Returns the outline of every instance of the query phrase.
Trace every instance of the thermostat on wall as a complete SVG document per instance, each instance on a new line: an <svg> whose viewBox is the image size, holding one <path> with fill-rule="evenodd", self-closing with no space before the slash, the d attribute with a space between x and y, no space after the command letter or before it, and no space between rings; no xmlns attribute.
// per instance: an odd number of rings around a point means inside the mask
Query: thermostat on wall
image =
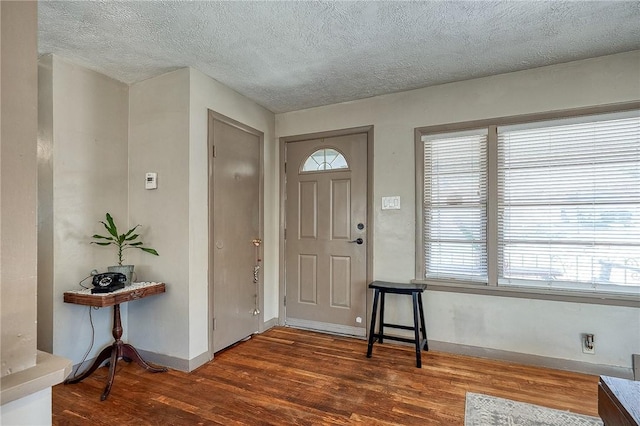
<svg viewBox="0 0 640 426"><path fill-rule="evenodd" d="M157 189L157 173L153 172L147 172L145 178L145 189Z"/></svg>

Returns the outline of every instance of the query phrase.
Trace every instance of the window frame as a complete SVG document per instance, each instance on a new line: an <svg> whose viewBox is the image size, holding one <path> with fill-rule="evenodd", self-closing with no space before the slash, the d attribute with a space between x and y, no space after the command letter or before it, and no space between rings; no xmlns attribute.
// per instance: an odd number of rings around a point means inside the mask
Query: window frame
<svg viewBox="0 0 640 426"><path fill-rule="evenodd" d="M488 127L472 129L471 131L449 132L442 134L433 133L425 136L433 142L448 141L466 139L465 143L473 142L474 146L482 146L477 153L478 155L477 160L479 164L477 179L480 191L477 200L470 200L471 194L466 192L458 202L451 205L449 199L445 200L441 199L443 191L452 190L459 190L463 187L447 188L438 185L435 191L431 190L432 198L430 203L423 197L423 207L422 211L430 210L434 213L439 211L443 212L452 207L454 212L461 208L468 212L478 210L479 216L487 216L488 199L487 188L488 179L487 172L488 171L487 154ZM485 274L477 274L477 270L471 273L462 271L458 274L454 273L446 268L441 272L437 266L434 272L435 275L443 273L444 277L430 277L424 279L429 280L447 281L452 279L455 283L458 279L463 280L465 276L469 278L469 283L477 281L480 284L486 280ZM433 168L434 164L433 159L437 165L442 161L447 161L448 156L451 152L446 153L444 158L439 156L433 149L426 150L427 144L424 140L422 146L424 148L422 156L423 160L423 166L427 165L427 156ZM438 181L443 178L442 184L452 170L441 170L445 173L437 173L431 180ZM428 234L430 229L423 217L421 223L424 227L421 235L423 239ZM452 242L461 246L466 247L467 245L458 241L453 242L448 237L443 240L439 239L439 243L445 245ZM485 226L484 233L482 224L479 230L482 235L481 239L484 239L488 233L486 230L486 223L482 222ZM485 241L484 246L480 257L487 257L487 253L486 249L488 245ZM472 167L471 173L465 176L473 175L477 169ZM423 261L423 266L427 264L426 252ZM427 192L425 186L423 186L423 195ZM484 139L480 144L475 145L480 139ZM456 170L454 174L459 174L461 170ZM428 180L425 174L423 182ZM472 246L474 243L470 241L469 245ZM422 277L427 275L426 270ZM485 259L484 265L488 264ZM463 269L466 267L458 265ZM475 229L472 227L472 234ZM470 171L467 169L463 173ZM460 196L459 192L455 193ZM478 138L476 141L472 140ZM437 145L435 145L438 152Z"/></svg>
<svg viewBox="0 0 640 426"><path fill-rule="evenodd" d="M488 128L488 149L487 154L488 176L488 200L498 200L498 165L497 128L502 126L540 122L558 119L637 110L640 110L640 101L633 102L519 115L421 127L414 129L415 149L416 222L415 269L415 278L413 282L428 284L428 290L455 292L535 299L623 306L640 307L640 295L575 290L526 287L498 286L498 227L497 202L489 202L487 206L487 260L488 284L454 282L446 280L424 279L425 274L424 265L425 251L423 235L424 207L424 143L421 138L426 135L465 131L483 128Z"/></svg>
<svg viewBox="0 0 640 426"><path fill-rule="evenodd" d="M308 155L301 163L298 168L298 174L304 174L323 173L330 172L351 171L350 167L349 162L347 158L343 152L336 148L329 145L327 145L315 150ZM313 157L314 154L320 151L324 151L325 155L327 150L332 150L338 153L336 157L340 156L344 160L346 167L339 168L335 168L310 170L304 170L304 167L309 159Z"/></svg>

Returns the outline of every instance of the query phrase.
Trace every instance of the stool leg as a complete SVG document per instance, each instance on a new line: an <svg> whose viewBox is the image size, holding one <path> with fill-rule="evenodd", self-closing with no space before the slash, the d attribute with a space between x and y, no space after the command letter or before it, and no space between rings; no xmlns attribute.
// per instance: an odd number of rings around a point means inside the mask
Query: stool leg
<svg viewBox="0 0 640 426"><path fill-rule="evenodd" d="M372 354L373 340L374 342L375 327L377 312L377 308L379 293L379 289L374 289L374 296L373 307L372 311L370 328L369 335L367 353L367 358L371 358Z"/></svg>
<svg viewBox="0 0 640 426"><path fill-rule="evenodd" d="M385 299L386 291L382 290L381 291L381 297L380 316L378 334L378 339L379 343L383 343L383 339L384 331L383 333L384 325L384 319Z"/></svg>
<svg viewBox="0 0 640 426"><path fill-rule="evenodd" d="M415 344L416 352L416 364L417 368L421 368L421 357L420 336L418 320L418 293L414 292L412 294L413 307L414 327Z"/></svg>
<svg viewBox="0 0 640 426"><path fill-rule="evenodd" d="M424 345L423 349L428 352L428 342L427 338L425 322L424 315L423 303L422 300L421 293L418 293L418 303L420 319L420 323L422 332L422 336L424 340Z"/></svg>

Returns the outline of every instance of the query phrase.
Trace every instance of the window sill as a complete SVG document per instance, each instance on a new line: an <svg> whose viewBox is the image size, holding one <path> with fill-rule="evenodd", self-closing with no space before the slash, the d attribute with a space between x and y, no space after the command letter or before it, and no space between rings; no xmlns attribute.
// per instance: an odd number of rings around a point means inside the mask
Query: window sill
<svg viewBox="0 0 640 426"><path fill-rule="evenodd" d="M486 295L507 297L546 300L578 303L633 307L640 308L640 297L632 295L627 295L608 293L596 293L581 291L553 290L547 289L519 287L491 286L479 284L468 284L430 281L426 280L413 280L410 282L427 284L427 290Z"/></svg>

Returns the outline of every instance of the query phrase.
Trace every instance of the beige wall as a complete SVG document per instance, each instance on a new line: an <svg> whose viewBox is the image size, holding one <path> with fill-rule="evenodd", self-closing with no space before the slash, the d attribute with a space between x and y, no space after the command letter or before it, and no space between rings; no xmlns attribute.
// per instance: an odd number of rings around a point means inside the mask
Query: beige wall
<svg viewBox="0 0 640 426"><path fill-rule="evenodd" d="M121 223L141 224L145 242L159 251L160 258L137 252L129 254L128 262L135 264L139 280L162 280L168 284L167 294L127 304L129 341L144 351L180 361L185 369L193 369L206 359L208 347L208 266L206 110L210 108L265 133L265 260L264 321L276 318L278 309L278 137L374 124L375 128L374 193L374 278L404 281L413 278L415 217L413 129L420 126L627 101L640 99L638 77L639 52L635 52L389 95L284 114L273 114L196 70L183 69L132 85L129 89L124 85L56 58L51 58L51 116L42 116L43 124L50 120L52 145L47 149L46 130L41 130L43 165L51 167L52 182L49 194L52 214L51 227L52 267L53 290L49 295L54 329L74 324L78 328L50 339L56 352L79 361L87 340L88 326L81 307L62 304L57 297L65 290L71 288L93 268L102 269L112 262L109 249L88 246L91 234L100 230L96 222L109 209ZM426 307L431 340L546 356L629 368L631 352L640 353L638 309L429 292ZM594 357L579 352L579 332L595 332L602 346ZM97 350L110 340L110 313L99 312ZM382 212L379 199L384 195L401 195L403 210ZM158 190L144 190L144 172L158 172ZM391 302L388 313L400 321L408 320L409 311ZM93 164L114 166L95 172Z"/></svg>
<svg viewBox="0 0 640 426"><path fill-rule="evenodd" d="M129 159L130 163L129 203L131 222L143 223L149 231L145 241L158 250L161 256L157 258L140 253L135 258L144 279L155 279L167 282L167 293L157 298L139 301L130 308L129 336L133 343L151 355L162 354L158 361L173 362L176 367L192 370L208 359L209 342L208 233L208 205L207 110L212 109L265 133L265 167L270 176L264 184L270 195L275 192L274 116L267 110L196 70L182 69L130 86L130 103ZM277 252L269 255L273 264L266 268L265 284L269 293L268 320L277 316L277 270ZM275 223L276 228L268 226L265 235L270 245L277 248L277 213L271 196L266 204L266 222ZM144 190L144 172L158 172L158 190Z"/></svg>
<svg viewBox="0 0 640 426"><path fill-rule="evenodd" d="M52 424L52 390L50 387L25 397L3 405L0 410L0 424L8 426L43 426Z"/></svg>
<svg viewBox="0 0 640 426"><path fill-rule="evenodd" d="M37 284L36 175L37 171L36 152L37 124L37 5L33 2L0 2L0 50L1 54L0 71L0 239L0 303L1 319L0 354L1 363L0 378L30 368L36 364L36 296Z"/></svg>
<svg viewBox="0 0 640 426"><path fill-rule="evenodd" d="M189 69L182 69L134 84L130 88L129 169L129 217L131 223L141 224L145 243L159 252L159 258L142 252L131 253L131 262L135 264L139 280L160 281L167 283L167 292L162 295L134 302L129 304L130 319L129 332L131 343L141 349L184 360L190 359L189 344L190 304L189 243ZM158 177L158 188L154 190L144 190L144 176L146 172L156 172Z"/></svg>
<svg viewBox="0 0 640 426"><path fill-rule="evenodd" d="M102 271L116 262L114 249L89 245L91 234L103 232L98 222L108 210L122 227L140 224L145 244L158 250L159 258L136 250L127 252L126 263L136 264L137 280L167 282L168 288L164 295L122 305L125 339L158 360L183 369L193 369L208 359L208 206L207 109L211 108L265 132L265 191L274 195L277 176L274 143L274 117L272 113L201 73L191 69L183 69L128 86L49 54L41 58L39 64L39 132L38 137L39 169L39 342L41 348L80 362L90 340L89 310L85 307L62 303L62 292L72 289L95 268ZM266 256L265 279L267 320L277 317L277 250ZM92 311L97 339L89 359L111 341L111 308ZM269 196L265 202L267 227L264 240L277 249L277 213L275 197ZM149 171L158 172L158 190L144 190L144 174Z"/></svg>
<svg viewBox="0 0 640 426"><path fill-rule="evenodd" d="M274 114L213 79L191 68L190 129L190 250L192 254L190 261L190 283L192 290L191 294L190 311L193 322L190 330L191 336L191 350L195 353L207 349L202 338L208 330L207 314L208 310L207 272L208 262L208 161L207 155L208 117L207 113L209 109L263 132L264 136L263 156L264 160L264 259L262 272L264 280L264 289L262 293L265 298L264 305L260 308L263 321L268 321L277 317L277 300L278 282L277 278L278 214L275 194L278 171L275 156L274 128L275 124Z"/></svg>
<svg viewBox="0 0 640 426"><path fill-rule="evenodd" d="M51 386L60 383L70 370L70 361L37 351L36 301L37 283L37 164L36 156L37 120L37 2L4 2L0 3L0 130L0 325L1 329L0 344L1 375L0 396L0 424L51 424Z"/></svg>
<svg viewBox="0 0 640 426"><path fill-rule="evenodd" d="M62 292L80 288L79 283L93 268L103 273L109 265L118 264L115 248L91 245L91 235L105 232L99 223L109 211L120 226L128 226L127 194L128 184L127 142L128 138L128 86L102 75L66 61L56 56L41 57L39 65L39 132L38 136L39 184L39 243L38 252L39 274L38 310L39 332L39 348L69 358L78 363L91 342L91 327L89 321L89 307L63 303ZM96 339L89 360L111 341L111 307L92 311ZM124 306L122 314L126 334L127 310ZM90 285L90 278L84 284Z"/></svg>
<svg viewBox="0 0 640 426"><path fill-rule="evenodd" d="M374 156L373 218L374 240L374 279L405 282L415 277L415 217L414 128L424 126L640 100L640 51L627 53L444 85L339 104L276 115L276 137L280 137L374 124L375 151ZM427 326L432 340L543 356L631 369L631 353L640 353L640 309L543 301L439 292L428 292L426 299ZM595 356L581 354L580 333L594 332L599 342ZM410 321L410 310L394 301L387 310L390 321ZM402 210L381 210L381 196L400 195Z"/></svg>
<svg viewBox="0 0 640 426"><path fill-rule="evenodd" d="M38 265L38 292L37 315L39 319L37 326L38 342L38 349L49 353L53 353L53 315L54 295L53 276L54 270L53 247L53 165L52 161L53 137L53 81L52 76L53 58L50 54L38 59L38 136L37 149L38 171L37 175L38 183L38 233L37 237Z"/></svg>

